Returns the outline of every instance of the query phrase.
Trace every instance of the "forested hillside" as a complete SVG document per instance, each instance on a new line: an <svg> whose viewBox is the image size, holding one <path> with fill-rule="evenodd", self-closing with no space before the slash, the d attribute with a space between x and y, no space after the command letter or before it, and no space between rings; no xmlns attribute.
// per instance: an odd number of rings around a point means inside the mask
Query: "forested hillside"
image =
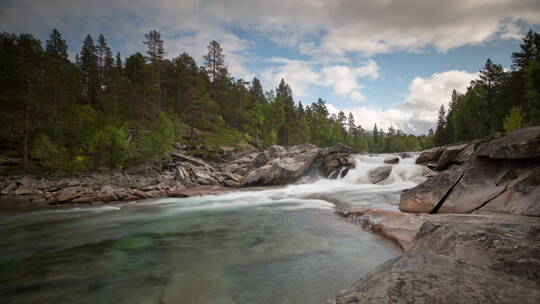
<svg viewBox="0 0 540 304"><path fill-rule="evenodd" d="M479 73L479 79L472 82L465 94L458 94L454 89L448 109L441 105L435 136L435 144L444 145L456 142L464 142L484 138L496 132L507 132L527 126L540 125L540 34L529 31L521 43L519 51L512 54L513 67L510 71L504 70L502 66L487 59L484 67Z"/></svg>
<svg viewBox="0 0 540 304"><path fill-rule="evenodd" d="M115 170L162 158L175 142L193 145L251 147L263 147L275 144L286 146L308 143L323 147L341 143L351 146L358 152L386 152L418 150L432 145L432 137L407 135L393 128L383 132L375 126L367 132L355 122L352 114L339 113L330 115L323 99L306 106L293 100L291 89L283 79L275 90L265 92L257 78L248 81L232 78L227 69L224 52L217 41L210 42L203 66L198 66L194 58L186 53L167 59L161 34L154 30L145 35L146 54L136 53L124 58L118 53L114 56L103 34L95 40L88 34L74 62L69 59L66 42L57 30L53 30L45 44L30 34L0 34L0 102L1 110L0 126L1 156L20 159L22 172L54 172L75 173L93 170Z"/></svg>

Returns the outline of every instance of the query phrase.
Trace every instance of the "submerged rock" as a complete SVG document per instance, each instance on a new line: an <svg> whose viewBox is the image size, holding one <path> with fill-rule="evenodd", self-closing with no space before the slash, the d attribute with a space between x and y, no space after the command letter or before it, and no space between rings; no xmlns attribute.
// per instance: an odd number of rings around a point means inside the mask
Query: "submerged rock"
<svg viewBox="0 0 540 304"><path fill-rule="evenodd" d="M384 163L389 164L395 164L399 163L399 157L389 157L391 158L387 158L383 160Z"/></svg>
<svg viewBox="0 0 540 304"><path fill-rule="evenodd" d="M414 156L410 153L406 152L402 152L398 154L399 156L400 157L404 159L408 158L412 158Z"/></svg>

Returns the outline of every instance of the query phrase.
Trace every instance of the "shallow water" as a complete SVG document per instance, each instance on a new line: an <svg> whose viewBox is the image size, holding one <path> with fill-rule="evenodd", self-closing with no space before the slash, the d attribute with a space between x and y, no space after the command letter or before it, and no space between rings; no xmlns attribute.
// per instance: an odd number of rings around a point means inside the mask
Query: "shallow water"
<svg viewBox="0 0 540 304"><path fill-rule="evenodd" d="M387 185L367 185L367 171L382 164L383 157L355 156L357 167L341 180L321 180L265 190L251 189L223 195L180 199L174 198L141 201L115 205L39 210L5 207L0 209L0 303L319 303L334 295L381 263L399 254L399 250L393 243L352 224L333 214L333 203L376 206L382 208L397 208L400 191L419 182L420 167L414 165L414 159L405 159L395 167Z"/></svg>

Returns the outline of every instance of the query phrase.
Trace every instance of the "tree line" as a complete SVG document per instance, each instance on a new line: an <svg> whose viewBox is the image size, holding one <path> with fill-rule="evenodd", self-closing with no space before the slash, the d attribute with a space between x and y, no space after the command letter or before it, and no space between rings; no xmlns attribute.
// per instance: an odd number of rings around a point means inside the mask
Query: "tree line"
<svg viewBox="0 0 540 304"><path fill-rule="evenodd" d="M472 81L465 94L459 94L454 90L447 108L441 105L438 115L438 119L435 134L435 145L444 145L457 142L466 142L487 137L497 132L507 132L524 127L540 124L540 35L530 30L523 39L519 51L512 53L512 68L508 72L499 64L494 63L488 58L483 68L479 72L479 79Z"/></svg>
<svg viewBox="0 0 540 304"><path fill-rule="evenodd" d="M308 106L295 101L290 88L283 79L275 90L265 91L257 78L247 81L231 77L226 66L224 52L217 41L209 42L203 66L198 66L194 58L185 52L168 60L160 33L152 30L145 36L146 54L135 53L123 59L119 52L114 55L102 33L95 41L90 34L85 37L80 51L72 61L69 57L67 43L55 28L43 46L40 40L29 34L0 33L0 139L2 143L0 155L22 158L21 169L25 172L53 172L74 174L91 170L116 170L163 158L175 142L197 145L202 144L211 146L232 145L239 147L264 147L275 144L286 146L309 143L324 147L341 143L353 147L356 152L393 152L419 150L433 145L433 136L413 136L391 127L386 132L375 125L369 133L355 122L352 113L330 114L324 100L320 99Z"/></svg>

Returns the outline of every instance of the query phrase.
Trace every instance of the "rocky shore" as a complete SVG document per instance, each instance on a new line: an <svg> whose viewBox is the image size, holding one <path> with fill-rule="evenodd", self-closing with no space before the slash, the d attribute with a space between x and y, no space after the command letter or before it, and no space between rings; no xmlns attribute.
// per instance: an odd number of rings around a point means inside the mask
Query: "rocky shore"
<svg viewBox="0 0 540 304"><path fill-rule="evenodd" d="M430 178L417 186L402 193L398 211L359 207L351 208L343 207L338 209L337 213L387 237L396 241L404 251L402 255L385 263L326 303L540 303L540 127L530 127L515 131L487 142L449 147L439 147L422 152L415 161L433 170Z"/></svg>
<svg viewBox="0 0 540 304"><path fill-rule="evenodd" d="M148 166L135 167L123 173L109 174L97 174L79 177L63 178L56 178L40 176L14 176L0 177L0 194L6 196L14 196L27 199L33 204L46 205L73 204L97 204L120 201L131 201L151 198L168 197L184 197L209 194L218 194L234 190L240 187L252 186L281 185L295 182L302 178L318 175L334 179L339 175L343 176L355 165L351 158L351 149L344 146L337 146L321 149L309 144L305 144L286 149L280 146L272 146L262 151L234 151L234 149L221 149L219 160L206 162L197 157L188 155L188 151L183 146L170 153L169 160L156 170Z"/></svg>

